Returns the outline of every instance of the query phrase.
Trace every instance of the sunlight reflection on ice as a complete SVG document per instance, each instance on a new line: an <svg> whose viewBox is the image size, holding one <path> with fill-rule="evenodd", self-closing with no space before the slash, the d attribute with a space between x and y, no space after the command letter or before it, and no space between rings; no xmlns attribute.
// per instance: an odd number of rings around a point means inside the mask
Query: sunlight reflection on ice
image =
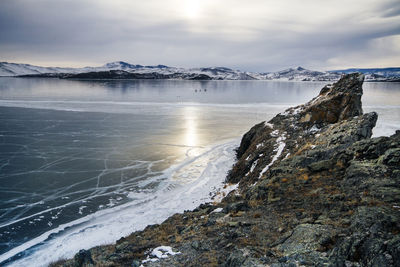
<svg viewBox="0 0 400 267"><path fill-rule="evenodd" d="M185 145L188 146L197 146L198 144L197 123L197 114L196 114L198 111L196 107L184 107L183 110L184 114L185 126Z"/></svg>

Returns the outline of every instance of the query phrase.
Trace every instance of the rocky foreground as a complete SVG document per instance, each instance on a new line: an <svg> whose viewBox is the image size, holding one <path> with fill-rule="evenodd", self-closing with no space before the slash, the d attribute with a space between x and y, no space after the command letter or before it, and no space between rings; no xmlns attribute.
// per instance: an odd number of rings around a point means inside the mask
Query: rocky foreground
<svg viewBox="0 0 400 267"><path fill-rule="evenodd" d="M59 262L53 266L283 266L400 266L400 130L390 137L370 138L377 119L377 113L363 114L361 103L363 75L353 74L345 76L335 84L323 87L318 96L307 103L287 110L270 120L256 125L245 134L237 151L238 160L227 177L227 183L239 183L239 188L227 195L221 203L204 204L192 211L174 215L161 224L149 226L145 229L120 239L115 245L102 246L80 251L73 259Z"/></svg>

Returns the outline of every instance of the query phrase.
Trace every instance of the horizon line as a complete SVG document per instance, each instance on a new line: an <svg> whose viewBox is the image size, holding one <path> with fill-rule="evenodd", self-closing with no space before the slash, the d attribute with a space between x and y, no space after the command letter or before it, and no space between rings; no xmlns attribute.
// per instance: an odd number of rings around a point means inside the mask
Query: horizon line
<svg viewBox="0 0 400 267"><path fill-rule="evenodd" d="M95 68L102 67L108 64L113 63L123 63L131 65L135 65L147 67L165 66L171 68L193 69L200 68L230 68L228 69L244 72L254 72L258 73L277 72L285 70L301 68L312 71L326 71L324 72L342 71L356 69L364 70L369 69L393 69L400 68L400 66L396 67L392 66L386 67L352 67L334 68L326 70L322 70L318 69L304 67L300 65L295 67L290 67L284 68L280 70L274 71L251 71L240 69L224 66L213 66L191 67L182 67L172 66L165 64L148 65L142 64L130 63L126 61L120 60L116 60L118 61L113 61L107 62L101 65L96 66L92 65L81 65L80 67L76 66L72 67L73 66L66 66L44 65L36 65L33 63L18 62L0 61L0 63L14 64L27 65L38 67L51 68L70 68L74 69L85 68Z"/></svg>

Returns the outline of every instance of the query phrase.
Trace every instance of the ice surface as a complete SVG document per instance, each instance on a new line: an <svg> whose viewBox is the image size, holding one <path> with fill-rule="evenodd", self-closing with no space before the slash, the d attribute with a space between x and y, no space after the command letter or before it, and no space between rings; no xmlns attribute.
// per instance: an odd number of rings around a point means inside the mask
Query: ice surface
<svg viewBox="0 0 400 267"><path fill-rule="evenodd" d="M0 262L20 252L45 241L45 243L33 250L31 255L10 264L10 266L22 266L28 264L35 266L43 266L62 257L71 257L81 249L87 249L96 245L114 242L121 237L127 235L133 231L142 229L149 224L160 223L172 214L197 207L200 203L218 201L219 197L213 199L209 192L220 192L221 198L229 192L236 189L237 185L224 186L225 175L234 162L234 148L238 146L239 139L232 141L204 149L203 153L193 158L188 158L180 164L173 166L164 171L162 176L169 177L167 181L161 184L156 194L142 192L139 198L133 193L131 202L111 208L102 210L72 222L60 226L7 252L0 256ZM204 160L208 162L205 167L201 167L198 176L193 178L191 182L187 183L180 180L181 170L185 168L191 168L199 162Z"/></svg>

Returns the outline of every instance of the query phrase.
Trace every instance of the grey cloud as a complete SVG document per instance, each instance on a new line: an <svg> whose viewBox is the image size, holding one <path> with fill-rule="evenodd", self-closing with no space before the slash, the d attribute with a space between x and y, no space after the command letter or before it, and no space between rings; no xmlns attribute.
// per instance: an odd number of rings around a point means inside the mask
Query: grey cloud
<svg viewBox="0 0 400 267"><path fill-rule="evenodd" d="M397 0L392 0L390 1L385 3L381 5L380 11L382 12L382 17L393 17L400 16L400 2Z"/></svg>
<svg viewBox="0 0 400 267"><path fill-rule="evenodd" d="M111 60L123 60L141 64L163 64L187 67L222 65L243 70L270 71L297 65L312 66L316 68L325 68L329 59L351 53L368 53L371 41L377 38L383 38L400 34L399 24L400 18L396 17L399 12L399 5L391 1L384 6L378 5L370 11L384 21L373 18L366 21L363 14L352 14L335 21L331 21L309 25L302 31L295 27L299 22L276 18L270 20L268 25L242 25L238 22L238 27L228 29L228 33L223 31L221 26L208 21L201 31L192 31L190 23L180 18L171 18L165 21L153 20L145 14L133 11L131 18L123 14L114 14L112 10L106 10L98 5L96 1L2 0L0 12L0 57L7 60L12 59L29 63L41 62L74 61L81 64L89 62L104 63ZM241 34L246 31L256 34L253 39ZM358 62L353 62L356 67Z"/></svg>

